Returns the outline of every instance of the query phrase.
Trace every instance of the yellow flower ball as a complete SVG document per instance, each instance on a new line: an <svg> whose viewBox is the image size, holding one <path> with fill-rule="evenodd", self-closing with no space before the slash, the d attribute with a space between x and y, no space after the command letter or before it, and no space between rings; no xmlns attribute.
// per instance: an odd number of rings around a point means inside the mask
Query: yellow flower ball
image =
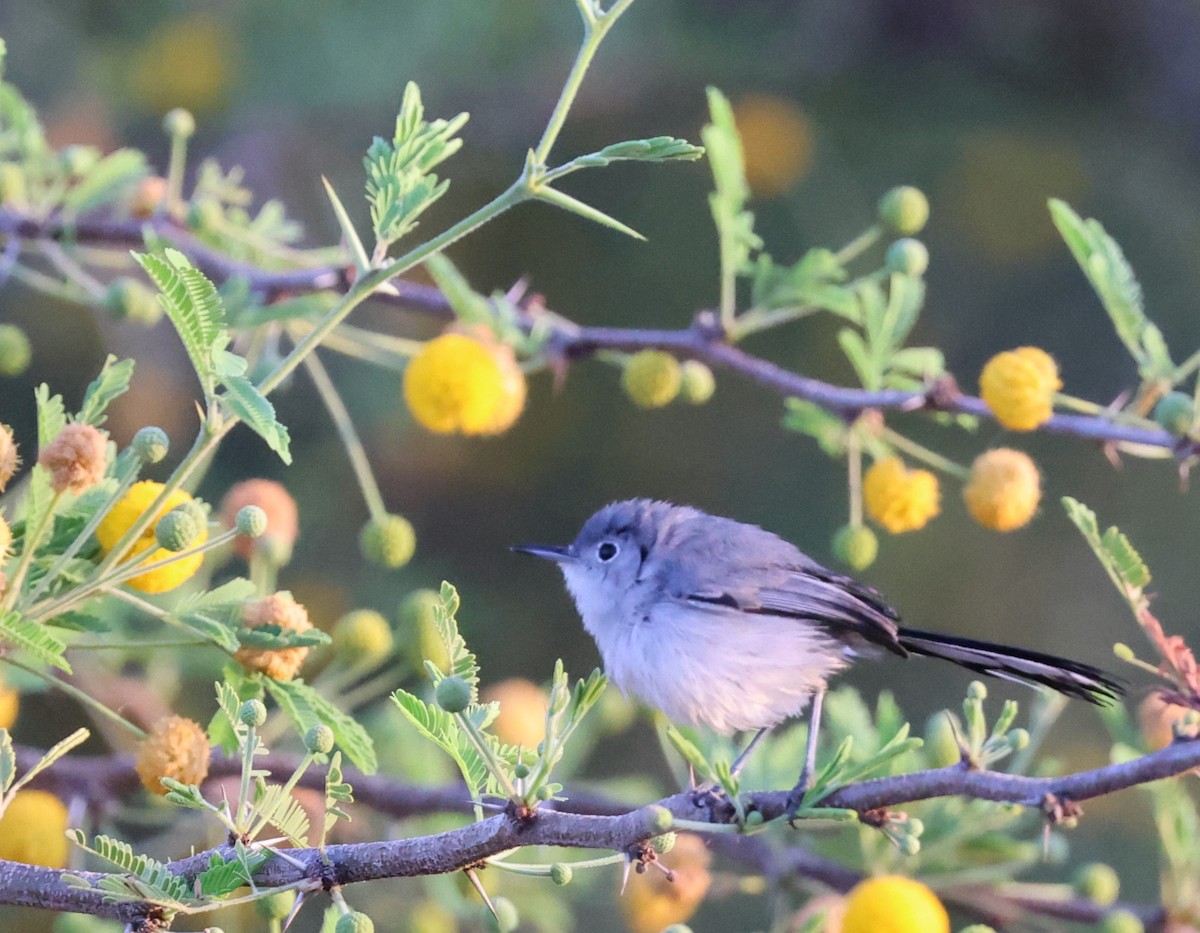
<svg viewBox="0 0 1200 933"><path fill-rule="evenodd" d="M813 162L814 152L813 133L808 119L801 109L791 101L775 96L752 94L741 99L734 107L734 116L742 144L746 181L753 195L760 198L773 198L785 192L808 173Z"/></svg>
<svg viewBox="0 0 1200 933"><path fill-rule="evenodd" d="M169 791L161 782L161 778L167 777L185 784L200 785L208 774L211 752L206 732L198 723L184 717L170 716L158 722L140 745L135 767L144 786L152 793L165 796Z"/></svg>
<svg viewBox="0 0 1200 933"><path fill-rule="evenodd" d="M68 816L66 808L58 798L49 792L38 790L19 790L0 819L0 859L53 868L63 868L67 865L69 846L65 833L68 827Z"/></svg>
<svg viewBox="0 0 1200 933"><path fill-rule="evenodd" d="M950 922L945 908L929 888L915 880L900 876L882 876L866 879L854 887L847 896L845 913L842 924L842 933L950 933Z"/></svg>
<svg viewBox="0 0 1200 933"><path fill-rule="evenodd" d="M1014 350L1000 353L990 359L981 373L979 383L982 398L1002 426L1015 431L1031 431L1049 419L1053 412L1053 396L1062 386L1056 363L1049 354L1037 347L1021 347Z"/></svg>
<svg viewBox="0 0 1200 933"><path fill-rule="evenodd" d="M908 469L899 458L893 456L876 461L866 473L863 484L864 505L870 517L889 532L895 534L921 529L940 512L938 479L935 475L924 469Z"/></svg>
<svg viewBox="0 0 1200 933"><path fill-rule="evenodd" d="M428 342L409 363L404 372L403 391L405 400L414 418L431 432L447 434L485 435L501 433L514 423L524 407L526 392L525 378L509 348L499 345L489 346L477 339L460 333L447 333Z"/></svg>
<svg viewBox="0 0 1200 933"><path fill-rule="evenodd" d="M10 729L15 722L19 711L19 695L16 690L6 685L0 676L0 729Z"/></svg>
<svg viewBox="0 0 1200 933"><path fill-rule="evenodd" d="M96 536L104 552L108 553L118 542L125 533L149 508L163 488L163 484L152 481L142 481L133 485L129 490L112 508L102 521L96 531ZM125 583L132 588L147 593L162 593L176 588L195 574L203 562L203 554L194 554L183 557L155 570L136 576ZM148 524L130 550L125 562L138 558L151 548L155 550L141 563L150 564L173 557L172 553L159 547L155 535L155 522L172 509L192 502L192 496L181 490L174 490L156 514L156 521ZM207 528L202 528L200 534L193 542L193 546L199 546L207 540Z"/></svg>
<svg viewBox="0 0 1200 933"><path fill-rule="evenodd" d="M498 701L500 705L500 712L491 727L493 733L504 743L534 749L541 743L545 736L545 721L548 705L547 696L537 685L523 678L511 678L499 682L482 691L482 699L486 702Z"/></svg>
<svg viewBox="0 0 1200 933"><path fill-rule="evenodd" d="M678 361L667 352L655 350L643 350L634 354L628 359L622 374L622 386L629 397L641 408L656 408L665 406L677 397L682 387L683 380L682 369Z"/></svg>
<svg viewBox="0 0 1200 933"><path fill-rule="evenodd" d="M1023 452L1007 448L999 448L982 453L973 463L970 480L963 490L963 497L972 516L983 526L996 531L1005 532L1020 528L1027 524L1036 513L1040 500L1040 474L1032 459Z"/></svg>

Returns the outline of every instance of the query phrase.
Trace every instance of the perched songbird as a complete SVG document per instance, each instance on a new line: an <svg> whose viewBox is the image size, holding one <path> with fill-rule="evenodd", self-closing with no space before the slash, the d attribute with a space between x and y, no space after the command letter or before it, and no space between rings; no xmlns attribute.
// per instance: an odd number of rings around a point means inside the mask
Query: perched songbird
<svg viewBox="0 0 1200 933"><path fill-rule="evenodd" d="M769 728L800 713L813 701L806 764L792 799L802 794L812 776L821 705L828 679L861 657L919 655L940 658L987 675L1052 689L1095 703L1107 703L1122 692L1118 683L1099 669L1052 655L901 627L897 615L874 589L826 568L783 539L756 526L659 501L636 499L610 504L591 516L569 546L522 545L514 549L557 562L586 628L598 645L607 675L622 690L661 710L675 722L706 727L724 734L746 730L757 731L734 768Z"/></svg>

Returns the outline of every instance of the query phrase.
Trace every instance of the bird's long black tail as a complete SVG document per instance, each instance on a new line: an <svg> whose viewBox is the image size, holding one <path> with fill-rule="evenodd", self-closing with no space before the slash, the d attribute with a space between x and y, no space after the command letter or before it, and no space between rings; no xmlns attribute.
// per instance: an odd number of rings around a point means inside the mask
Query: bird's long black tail
<svg viewBox="0 0 1200 933"><path fill-rule="evenodd" d="M899 645L914 654L943 659L980 673L1033 686L1044 685L1064 694L1100 705L1107 705L1125 692L1120 683L1098 668L1047 654L958 637L901 628L898 634Z"/></svg>

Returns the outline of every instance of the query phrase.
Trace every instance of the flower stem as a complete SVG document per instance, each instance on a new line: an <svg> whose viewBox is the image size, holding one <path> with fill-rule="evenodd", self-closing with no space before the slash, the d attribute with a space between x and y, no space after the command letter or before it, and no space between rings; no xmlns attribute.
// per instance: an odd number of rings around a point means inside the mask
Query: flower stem
<svg viewBox="0 0 1200 933"><path fill-rule="evenodd" d="M7 591L0 607L10 609L14 606L19 595L22 583L33 561L37 547L49 524L62 497L62 492L55 492L47 508L39 518L36 526L31 534L27 524L21 555L11 577L7 582Z"/></svg>
<svg viewBox="0 0 1200 933"><path fill-rule="evenodd" d="M970 470L963 466L933 451L890 428L884 427L882 437L895 448L922 462L937 469L946 474L965 481L970 478Z"/></svg>
<svg viewBox="0 0 1200 933"><path fill-rule="evenodd" d="M848 243L835 253L835 257L839 264L846 264L859 256L873 245L879 238L882 232L878 225L873 225Z"/></svg>

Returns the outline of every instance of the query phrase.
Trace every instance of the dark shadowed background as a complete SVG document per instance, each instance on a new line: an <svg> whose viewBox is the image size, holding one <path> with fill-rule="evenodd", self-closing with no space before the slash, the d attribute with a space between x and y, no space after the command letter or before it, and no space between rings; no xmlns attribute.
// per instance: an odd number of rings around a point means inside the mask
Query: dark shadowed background
<svg viewBox="0 0 1200 933"><path fill-rule="evenodd" d="M939 346L966 389L990 354L1024 343L1038 344L1058 358L1068 392L1106 403L1135 382L1135 370L1050 221L1044 203L1052 195L1101 220L1126 250L1177 360L1197 347L1200 262L1200 4L1178 0L1140 2L904 0L641 0L618 26L587 82L555 153L565 158L622 138L668 133L698 141L710 83L759 120L745 122L749 158L764 173L754 207L770 251L786 260L814 245L839 246L872 221L876 198L894 183L918 184L930 197L928 301L915 341ZM563 542L604 501L634 495L662 497L765 525L823 561L846 512L844 469L803 438L782 432L780 399L724 373L710 405L642 413L621 396L616 371L593 361L575 366L561 389L537 376L524 418L505 436L484 441L434 437L411 424L395 376L325 354L367 443L389 505L417 526L418 557L394 576L362 565L355 540L366 511L327 418L303 377L276 399L293 436L296 465L287 470L247 431L232 435L200 493L215 502L232 481L257 474L282 479L301 504L302 540L282 579L325 625L354 605L391 611L404 592L450 578L463 593L462 625L488 676L546 677L556 656L581 674L599 660L552 569L507 552L516 541ZM319 179L326 174L365 227L361 158L372 136L389 134L405 81L419 82L431 115L471 112L463 151L444 167L454 186L420 228L435 233L506 186L540 133L577 45L578 16L570 0L432 0L136 2L6 0L0 7L10 77L40 109L53 141L142 146L163 167L162 113L176 105L194 110L199 127L191 153L242 165L255 192L283 200L316 246L338 237ZM912 624L1063 653L1112 668L1111 642L1141 643L1123 605L1057 503L1074 494L1130 535L1156 573L1156 609L1170 629L1196 638L1198 511L1168 462L1130 462L1115 470L1096 447L1070 438L1008 436L989 423L973 436L915 421L912 434L962 462L999 441L1030 451L1045 472L1045 506L1030 529L1002 537L970 522L953 482L944 484L944 515L922 532L888 540L864 579L884 591ZM694 165L624 166L580 176L569 189L646 234L643 244L542 205L522 206L450 252L481 292L504 288L524 275L553 308L585 324L680 326L717 298L716 241L707 214L708 169ZM160 424L183 451L194 429L193 390L184 356L166 322L151 332L7 286L0 294L0 320L20 322L34 340L34 365L21 379L0 381L0 415L32 450L32 386L47 380L73 404L107 352L140 356L135 387L111 420L120 441L144 424ZM1131 792L1093 806L1074 836L1077 856L1108 859L1126 876L1125 896L1154 899L1154 844L1142 798ZM919 662L859 668L849 678L869 696L890 685L915 723L960 700L969 675L941 664ZM809 320L749 346L809 375L848 380L829 325ZM1103 763L1108 741L1090 709L1071 708L1048 747L1073 768ZM417 335L431 333L429 323L389 308L360 309L353 322ZM622 766L662 772L651 732L630 732ZM729 929L761 909L751 901L699 915L697 931ZM53 728L36 702L17 730L28 741ZM580 914L578 930L609 929L610 917Z"/></svg>

